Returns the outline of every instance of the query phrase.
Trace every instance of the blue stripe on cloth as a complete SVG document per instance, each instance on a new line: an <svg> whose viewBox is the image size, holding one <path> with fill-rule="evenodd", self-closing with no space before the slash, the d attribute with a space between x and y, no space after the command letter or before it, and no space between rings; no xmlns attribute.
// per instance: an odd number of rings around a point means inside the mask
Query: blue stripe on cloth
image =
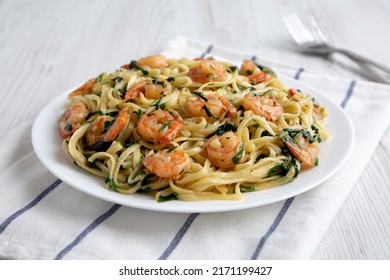
<svg viewBox="0 0 390 280"><path fill-rule="evenodd" d="M103 222L114 214L114 213L122 206L118 204L114 204L110 209L101 215L96 219L83 231L68 245L56 256L55 260L59 260L63 259L63 257L77 245L92 231Z"/></svg>
<svg viewBox="0 0 390 280"><path fill-rule="evenodd" d="M34 199L28 204L11 215L0 225L0 234L17 218L28 210L35 206L36 205L48 194L63 182L59 179L58 179L43 191Z"/></svg>
<svg viewBox="0 0 390 280"><path fill-rule="evenodd" d="M172 252L177 246L180 242L192 224L199 214L200 213L191 213L183 225L176 234L172 241L167 248L159 258L159 260L166 260Z"/></svg>
<svg viewBox="0 0 390 280"><path fill-rule="evenodd" d="M251 258L253 260L257 259L266 242L269 237L276 229L283 218L285 214L291 205L295 197L290 197L292 198L287 199L276 217L273 222L271 226L268 230L262 237L253 254ZM304 70L304 68L300 67L294 76L294 79L299 80L301 74Z"/></svg>
<svg viewBox="0 0 390 280"><path fill-rule="evenodd" d="M166 249L159 258L159 260L166 260L175 249L182 239L192 224L195 219L199 216L199 213L193 213L189 215L189 216L186 220L173 239ZM200 57L203 58L212 51L213 46L214 45L210 44L204 53L201 54Z"/></svg>
<svg viewBox="0 0 390 280"><path fill-rule="evenodd" d="M209 45L205 52L200 55L200 58L205 58L206 55L210 53L213 47L212 43L211 45Z"/></svg>
<svg viewBox="0 0 390 280"><path fill-rule="evenodd" d="M255 61L257 59L256 55L253 55L251 59L253 61Z"/></svg>
<svg viewBox="0 0 390 280"><path fill-rule="evenodd" d="M251 258L251 260L253 260L257 259L267 240L272 234L276 229L283 218L285 214L291 205L295 197L290 197L292 198L287 199L284 204L271 226L268 230L262 237Z"/></svg>
<svg viewBox="0 0 390 280"><path fill-rule="evenodd" d="M267 240L272 234L276 229L291 205L295 197L290 197L292 198L287 199L278 214L274 221L269 229L262 237L251 258L253 260L257 259ZM346 93L345 99L341 102L340 106L344 109L345 107L352 96L355 88L356 82L357 81L353 80L350 83ZM294 78L298 80L299 79L301 74L304 70L304 68L299 68L294 77Z"/></svg>
<svg viewBox="0 0 390 280"><path fill-rule="evenodd" d="M302 68L299 68L294 77L294 79L299 80L301 74L304 70L304 68L300 67Z"/></svg>
<svg viewBox="0 0 390 280"><path fill-rule="evenodd" d="M341 103L340 105L342 108L346 108L345 107L352 96L356 83L356 81L354 80L352 80L349 85L346 95L344 99Z"/></svg>

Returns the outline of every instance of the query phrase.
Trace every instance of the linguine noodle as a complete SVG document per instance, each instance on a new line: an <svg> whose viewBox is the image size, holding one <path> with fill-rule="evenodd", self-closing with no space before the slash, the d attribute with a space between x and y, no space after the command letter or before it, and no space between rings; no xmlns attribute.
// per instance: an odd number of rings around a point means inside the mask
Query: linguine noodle
<svg viewBox="0 0 390 280"><path fill-rule="evenodd" d="M294 89L286 87L271 69L250 61L244 61L240 68L227 62L209 59L168 59L160 55L135 60L112 73L102 73L69 94L69 101L59 123L60 134L63 138L63 148L73 161L80 167L93 174L101 177L107 188L124 194L145 193L151 194L157 201L176 199L189 201L194 200L243 200L243 193L279 186L296 178L302 169L312 168L319 164L319 143L330 136L322 124L326 116L326 109L309 95Z"/></svg>

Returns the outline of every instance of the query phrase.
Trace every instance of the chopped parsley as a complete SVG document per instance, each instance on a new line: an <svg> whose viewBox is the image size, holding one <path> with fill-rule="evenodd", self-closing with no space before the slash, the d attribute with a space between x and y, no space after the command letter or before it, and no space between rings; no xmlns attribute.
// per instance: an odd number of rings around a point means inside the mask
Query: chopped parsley
<svg viewBox="0 0 390 280"><path fill-rule="evenodd" d="M130 64L133 69L141 70L142 74L146 76L150 73L149 72L145 70L138 66L137 61L133 60L132 60Z"/></svg>
<svg viewBox="0 0 390 280"><path fill-rule="evenodd" d="M211 73L207 73L205 76L207 77L205 78L211 79L215 79L216 78L215 74Z"/></svg>
<svg viewBox="0 0 390 280"><path fill-rule="evenodd" d="M238 70L238 67L236 66L230 66L228 70L230 73L233 73Z"/></svg>
<svg viewBox="0 0 390 280"><path fill-rule="evenodd" d="M160 202L158 203L174 200L176 200L178 197L177 192L176 194L175 192L171 194L166 196L159 196L157 200L157 202Z"/></svg>
<svg viewBox="0 0 390 280"><path fill-rule="evenodd" d="M193 94L198 96L202 99L207 102L208 100L203 94L202 92L192 91L194 92L190 92Z"/></svg>
<svg viewBox="0 0 390 280"><path fill-rule="evenodd" d="M171 146L173 147L169 147L167 152L169 153L176 149L178 146Z"/></svg>
<svg viewBox="0 0 390 280"><path fill-rule="evenodd" d="M118 76L114 78L111 80L117 83L120 83L123 79L123 77Z"/></svg>
<svg viewBox="0 0 390 280"><path fill-rule="evenodd" d="M210 137L214 135L222 135L227 132L230 131L235 132L237 131L237 127L232 124L228 123L220 125L216 131L207 137Z"/></svg>
<svg viewBox="0 0 390 280"><path fill-rule="evenodd" d="M96 80L98 83L102 81L105 74L105 72L104 72L100 74L99 74L96 79Z"/></svg>
<svg viewBox="0 0 390 280"><path fill-rule="evenodd" d="M115 120L114 118L113 120L109 120L104 122L104 132L106 132L114 122Z"/></svg>
<svg viewBox="0 0 390 280"><path fill-rule="evenodd" d="M162 103L162 98L161 98L157 100L155 100L155 101L151 103L151 107L152 106L156 107L156 110L160 108L163 109L165 108L165 104Z"/></svg>
<svg viewBox="0 0 390 280"><path fill-rule="evenodd" d="M251 192L256 191L256 190L255 186L248 186L246 187L240 187L240 191L243 193L247 192Z"/></svg>
<svg viewBox="0 0 390 280"><path fill-rule="evenodd" d="M67 131L71 131L72 127L72 124L71 123L67 123L66 127L65 125L65 130Z"/></svg>
<svg viewBox="0 0 390 280"><path fill-rule="evenodd" d="M161 132L162 131L169 126L172 122L172 120L168 120L170 121L165 122L159 130L158 132Z"/></svg>
<svg viewBox="0 0 390 280"><path fill-rule="evenodd" d="M239 148L239 150L235 156L233 158L233 162L236 164L238 164L242 157L243 156L244 146L242 143Z"/></svg>
<svg viewBox="0 0 390 280"><path fill-rule="evenodd" d="M216 119L218 118L214 116L210 111L206 105L204 104L202 107L202 109L204 109L208 117L212 117Z"/></svg>
<svg viewBox="0 0 390 280"><path fill-rule="evenodd" d="M160 81L157 79L153 78L152 81L152 82L155 86L157 84L158 85L162 85L163 88L166 88L167 86L164 81Z"/></svg>
<svg viewBox="0 0 390 280"><path fill-rule="evenodd" d="M109 185L111 189L116 190L119 188L115 183L113 179L108 177L106 177L105 182L105 183Z"/></svg>
<svg viewBox="0 0 390 280"><path fill-rule="evenodd" d="M282 174L285 175L288 171L290 166L289 165L284 163L280 163L271 168L268 173L268 176L273 176L278 174Z"/></svg>
<svg viewBox="0 0 390 280"><path fill-rule="evenodd" d="M141 117L145 112L140 109L137 110L139 111L133 111L134 114L136 114L138 119L142 118Z"/></svg>
<svg viewBox="0 0 390 280"><path fill-rule="evenodd" d="M303 137L304 137L310 142L308 143L312 143L317 140L312 136L311 135L309 131L305 129L300 129L288 128L284 128L282 132L278 137L279 138L291 143L296 143L295 138L299 132L300 133L301 133Z"/></svg>

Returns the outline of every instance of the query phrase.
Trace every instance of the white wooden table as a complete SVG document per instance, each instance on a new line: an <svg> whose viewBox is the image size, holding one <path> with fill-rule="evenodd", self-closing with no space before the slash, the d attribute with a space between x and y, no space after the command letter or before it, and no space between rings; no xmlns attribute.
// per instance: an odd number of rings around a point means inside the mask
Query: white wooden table
<svg viewBox="0 0 390 280"><path fill-rule="evenodd" d="M52 99L72 85L79 84L103 69L112 69L133 58L159 52L167 41L178 34L241 50L260 49L262 55L316 70L330 73L353 79L366 79L363 72L352 62L338 55L325 58L304 55L298 52L282 23L281 16L285 13L292 11L314 15L332 43L341 47L354 50L373 59L390 65L390 34L388 28L390 24L390 2L386 0L373 0L283 1L248 0L240 1L152 0L146 1L104 0L100 1L84 0L51 1L47 0L0 0L0 93L2 101L0 105L1 118L0 135L4 135L11 129L21 123L35 118L40 110ZM390 132L382 140L368 166L341 209L314 254L312 259L390 259L390 161Z"/></svg>

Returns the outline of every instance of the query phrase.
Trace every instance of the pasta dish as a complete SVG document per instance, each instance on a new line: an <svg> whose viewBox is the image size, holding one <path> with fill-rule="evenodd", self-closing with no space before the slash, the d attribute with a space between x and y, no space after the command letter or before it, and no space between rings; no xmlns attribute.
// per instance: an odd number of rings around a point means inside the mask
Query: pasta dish
<svg viewBox="0 0 390 280"><path fill-rule="evenodd" d="M134 60L111 73L103 73L89 80L69 94L65 110L58 122L59 133L63 141L63 148L74 163L88 172L101 177L106 187L123 194L148 193L159 202L175 199L187 201L200 200L243 200L243 193L279 186L295 179L301 170L313 168L319 164L319 143L330 136L323 123L327 115L325 108L308 94L284 85L272 69L245 59L240 66L211 58L181 59L167 58L160 54Z"/></svg>

